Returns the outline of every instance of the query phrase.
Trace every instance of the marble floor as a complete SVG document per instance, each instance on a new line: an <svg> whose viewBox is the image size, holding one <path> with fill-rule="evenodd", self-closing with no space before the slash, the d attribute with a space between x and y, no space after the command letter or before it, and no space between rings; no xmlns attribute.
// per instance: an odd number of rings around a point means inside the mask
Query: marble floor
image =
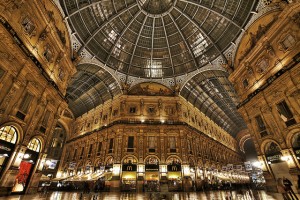
<svg viewBox="0 0 300 200"><path fill-rule="evenodd" d="M249 190L239 194L235 191L231 192L227 191L221 191L199 192L192 192L188 193L184 192L154 193L124 193L108 192L84 194L77 192L49 192L44 194L40 193L32 195L13 195L5 197L0 197L0 200L164 200L162 199L171 200L282 200L283 198L278 194L268 194L264 191L255 191Z"/></svg>

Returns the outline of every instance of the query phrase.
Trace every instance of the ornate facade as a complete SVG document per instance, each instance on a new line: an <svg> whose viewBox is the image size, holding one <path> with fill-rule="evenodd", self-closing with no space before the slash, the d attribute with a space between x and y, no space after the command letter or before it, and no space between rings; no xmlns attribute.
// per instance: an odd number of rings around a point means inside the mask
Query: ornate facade
<svg viewBox="0 0 300 200"><path fill-rule="evenodd" d="M300 0L287 1L277 0L190 1L186 0L162 0L157 4L150 0L143 1L127 0L113 1L43 0L39 1L5 0L0 3L0 195L37 192L40 179L64 180L73 181L103 179L113 190L130 189L154 191L158 183L168 184L169 190L189 189L201 186L201 181L231 180L240 181L250 181L245 172L221 172L226 166L239 165L242 171L244 144L246 140L252 138L267 181L268 189L274 188L274 179L284 175L293 179L295 186L299 176L300 144L300 111L299 90L300 84L299 56Z"/></svg>
<svg viewBox="0 0 300 200"><path fill-rule="evenodd" d="M130 157L134 165L132 169L133 175L131 173L130 179L136 187L136 183L140 188L146 181L176 180L182 183L184 178L190 178L191 181L200 183L205 177L211 179L212 175L216 171L221 171L222 167L230 163L242 163L242 158L239 153L237 143L235 139L210 120L192 105L180 97L157 96L159 97L128 95L122 95L122 96L94 109L76 120L75 132L71 139L67 142L60 167L61 176L67 178L78 174L81 179L88 174L95 173L100 169L105 170L111 169L111 189L124 188L128 180L128 170L123 168L129 164L123 161ZM146 161L151 158L157 160L157 172L153 169L149 169L150 164ZM171 160L174 159L180 164L174 176ZM156 174L155 178L148 176L149 173ZM68 151L72 149L75 151Z"/></svg>
<svg viewBox="0 0 300 200"><path fill-rule="evenodd" d="M299 95L300 67L299 62L300 58L299 49L299 15L300 9L298 1L290 4L274 2L268 6L276 6L278 8L262 16L253 23L247 30L247 34L244 35L238 48L233 71L229 78L234 84L241 101L237 107L248 125L249 130L248 137L252 138L266 177L269 189L275 189L273 179L283 176L292 178L296 186L298 182L299 170L299 124L300 120L299 115L300 106Z"/></svg>

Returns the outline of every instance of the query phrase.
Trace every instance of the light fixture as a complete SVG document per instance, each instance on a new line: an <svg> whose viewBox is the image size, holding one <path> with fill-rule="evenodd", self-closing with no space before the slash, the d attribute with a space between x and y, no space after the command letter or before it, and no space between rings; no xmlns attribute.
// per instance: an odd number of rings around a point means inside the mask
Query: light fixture
<svg viewBox="0 0 300 200"><path fill-rule="evenodd" d="M30 154L25 154L24 157L26 159L30 158Z"/></svg>

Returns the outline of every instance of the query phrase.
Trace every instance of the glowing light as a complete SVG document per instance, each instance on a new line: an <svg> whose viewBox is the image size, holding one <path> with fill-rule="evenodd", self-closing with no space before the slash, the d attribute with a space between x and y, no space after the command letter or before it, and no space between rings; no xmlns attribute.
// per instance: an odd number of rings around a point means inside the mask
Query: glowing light
<svg viewBox="0 0 300 200"><path fill-rule="evenodd" d="M29 154L25 154L24 157L26 159L27 159L31 156Z"/></svg>

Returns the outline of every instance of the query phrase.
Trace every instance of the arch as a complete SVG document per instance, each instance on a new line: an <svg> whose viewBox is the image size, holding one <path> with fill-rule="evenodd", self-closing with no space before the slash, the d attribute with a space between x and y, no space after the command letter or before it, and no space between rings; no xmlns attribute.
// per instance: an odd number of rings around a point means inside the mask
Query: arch
<svg viewBox="0 0 300 200"><path fill-rule="evenodd" d="M142 82L136 85L135 85L129 89L128 94L131 95L140 95L157 96L172 96L174 95L174 91L168 87L164 85L154 82Z"/></svg>
<svg viewBox="0 0 300 200"><path fill-rule="evenodd" d="M136 164L137 164L138 160L136 156L132 155L126 155L122 158L121 163L123 164L125 160L132 157L133 158L133 162L131 163ZM134 163L134 161L135 161L135 162Z"/></svg>
<svg viewBox="0 0 300 200"><path fill-rule="evenodd" d="M101 158L97 158L97 160L96 158L93 164L93 165L97 167L101 165L104 165L103 160Z"/></svg>
<svg viewBox="0 0 300 200"><path fill-rule="evenodd" d="M92 163L91 159L88 159L85 163L84 167L85 165L85 167L88 166L93 166L93 161Z"/></svg>
<svg viewBox="0 0 300 200"><path fill-rule="evenodd" d="M172 155L168 156L166 160L166 164L168 164L169 161L173 161L175 159L179 160L180 164L182 164L182 161L180 157L176 155Z"/></svg>
<svg viewBox="0 0 300 200"><path fill-rule="evenodd" d="M35 136L36 137L32 137L27 146L27 148L33 151L37 152L41 152L42 150L42 143L39 138Z"/></svg>
<svg viewBox="0 0 300 200"><path fill-rule="evenodd" d="M268 139L264 140L261 144L260 148L262 153L265 154L265 150L268 144L274 142L276 144L280 147L279 143L275 140L273 139Z"/></svg>
<svg viewBox="0 0 300 200"><path fill-rule="evenodd" d="M16 144L18 138L18 134L17 129L13 126L4 126L0 128L0 140L1 140L14 144Z"/></svg>
<svg viewBox="0 0 300 200"><path fill-rule="evenodd" d="M300 132L298 132L294 134L291 141L291 147L294 148L299 148L300 146Z"/></svg>
<svg viewBox="0 0 300 200"><path fill-rule="evenodd" d="M14 122L7 122L5 123L0 126L1 128L7 126L13 126L17 131L17 139L15 144L17 144L21 143L22 140L23 142L23 135L24 137L23 132L23 130L21 126L21 125L18 124Z"/></svg>
<svg viewBox="0 0 300 200"><path fill-rule="evenodd" d="M292 147L293 138L299 133L300 133L300 128L295 128L291 130L290 130L287 135L286 139L287 147L290 148Z"/></svg>
<svg viewBox="0 0 300 200"><path fill-rule="evenodd" d="M111 164L115 163L114 162L114 160L113 156L108 156L105 160L104 164L106 165Z"/></svg>
<svg viewBox="0 0 300 200"><path fill-rule="evenodd" d="M159 164L160 162L160 160L158 156L154 155L149 155L145 157L144 162L146 164L148 159L153 158L157 159Z"/></svg>

